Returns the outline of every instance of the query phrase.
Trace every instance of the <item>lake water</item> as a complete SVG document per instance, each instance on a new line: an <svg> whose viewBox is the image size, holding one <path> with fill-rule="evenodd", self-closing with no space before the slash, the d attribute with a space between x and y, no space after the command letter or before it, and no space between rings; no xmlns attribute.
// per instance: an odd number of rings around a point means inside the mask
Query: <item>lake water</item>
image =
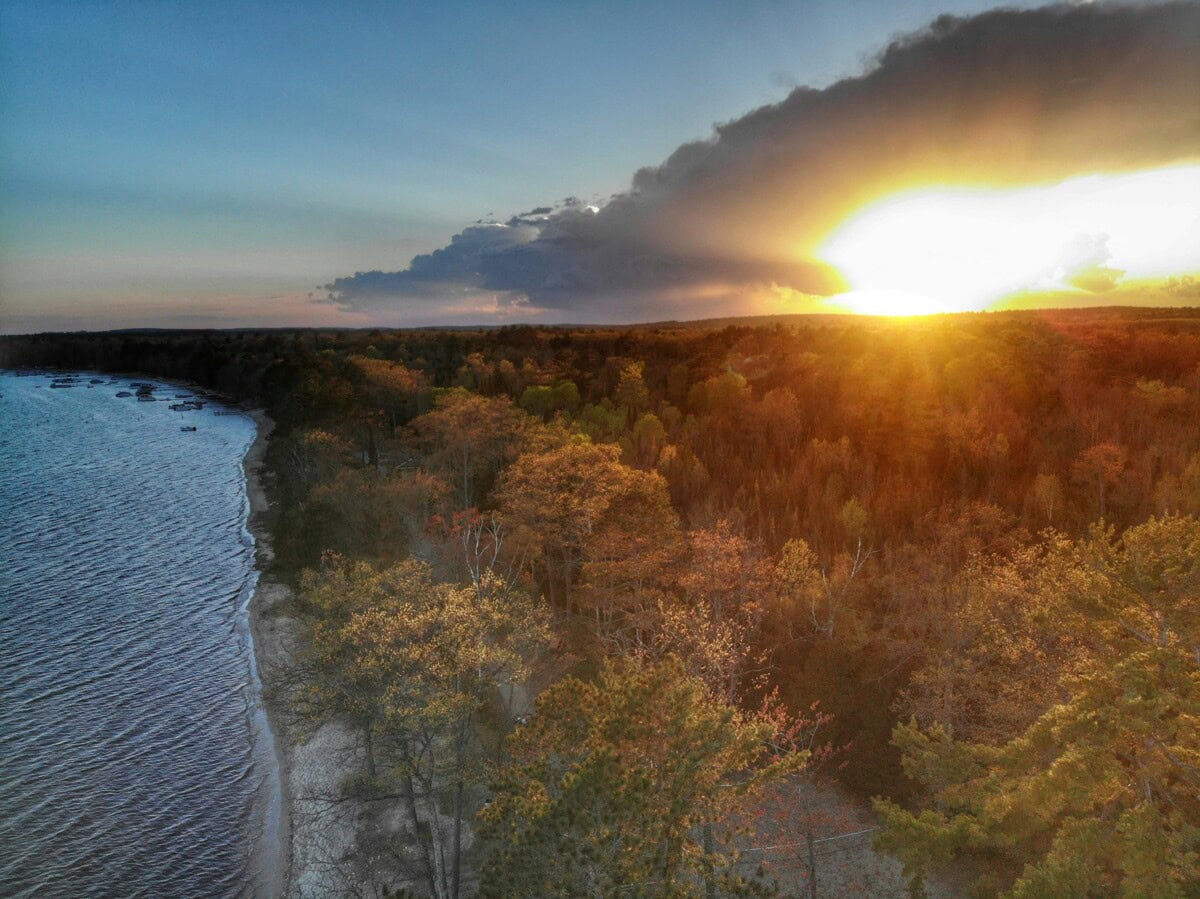
<svg viewBox="0 0 1200 899"><path fill-rule="evenodd" d="M69 389L53 389L50 376L0 373L0 895L14 897L137 897L268 895L278 890L280 792L272 738L263 713L248 624L248 606L257 578L241 460L256 435L253 420L209 404L199 411L171 411L181 387L157 384L155 403L116 397L131 381L85 374Z"/></svg>

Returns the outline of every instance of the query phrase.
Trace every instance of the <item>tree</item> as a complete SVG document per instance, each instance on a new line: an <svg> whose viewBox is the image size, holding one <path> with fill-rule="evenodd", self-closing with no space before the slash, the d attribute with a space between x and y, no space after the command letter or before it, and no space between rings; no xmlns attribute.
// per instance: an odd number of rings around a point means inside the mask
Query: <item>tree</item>
<svg viewBox="0 0 1200 899"><path fill-rule="evenodd" d="M660 453L666 441L666 431L660 419L652 413L645 413L638 417L631 431L629 442L633 462L640 467L652 468L657 464Z"/></svg>
<svg viewBox="0 0 1200 899"><path fill-rule="evenodd" d="M783 630L792 639L832 638L836 636L854 643L861 639L862 624L853 616L849 601L851 591L870 555L858 537L855 555L840 553L829 570L823 568L807 541L796 537L785 544L774 572L775 592L773 610L782 620ZM851 500L843 507L850 510L851 527L856 527L860 517L865 521L865 514L855 500Z"/></svg>
<svg viewBox="0 0 1200 899"><path fill-rule="evenodd" d="M598 638L608 649L628 653L644 652L654 642L659 623L659 607L664 598L665 581L678 563L685 549L682 533L662 476L654 472L630 471L622 492L614 496L584 545L577 600L582 610L591 612Z"/></svg>
<svg viewBox="0 0 1200 899"><path fill-rule="evenodd" d="M471 587L434 583L428 565L410 560L380 572L365 564L332 561L322 572L305 574L303 598L315 617L310 627L308 713L314 717L349 717L365 731L367 777L397 783L419 851L418 865L425 883L434 897L458 897L461 887L462 830L467 815L468 787L479 777L478 716L500 687L525 679L531 662L549 640L545 611L487 571Z"/></svg>
<svg viewBox="0 0 1200 899"><path fill-rule="evenodd" d="M316 721L345 718L362 731L364 739L366 776L377 776L376 740L377 728L385 713L385 698L392 677L400 673L360 667L362 652L350 624L359 614L389 607L399 595L414 594L424 587L420 570L413 565L398 566L383 574L366 562L350 562L332 554L325 555L320 571L307 570L301 577L299 599L305 614L307 642L298 662L304 683L296 695L301 716Z"/></svg>
<svg viewBox="0 0 1200 899"><path fill-rule="evenodd" d="M502 465L520 454L530 418L505 397L488 398L472 394L461 388L454 388L437 395L433 410L415 419L412 423L417 445L424 454L427 468L450 484L462 509L477 507Z"/></svg>
<svg viewBox="0 0 1200 899"><path fill-rule="evenodd" d="M525 680L529 662L549 639L545 615L522 594L514 592L493 576L487 574L478 587L435 586L413 596L398 610L378 610L357 616L350 625L360 638L364 666L376 668L382 677L397 670L405 673L403 685L394 684L387 697L385 732L399 752L395 771L404 786L416 828L419 806L436 836L442 833L440 802L449 806L449 851L426 844L429 866L437 873L436 896L458 897L461 885L462 832L466 813L467 784L480 774L476 729L478 715L500 686Z"/></svg>
<svg viewBox="0 0 1200 899"><path fill-rule="evenodd" d="M688 405L692 411L727 418L734 418L746 405L751 394L745 377L731 370L727 370L721 374L710 378L691 387L688 396Z"/></svg>
<svg viewBox="0 0 1200 899"><path fill-rule="evenodd" d="M1118 484L1127 463L1128 454L1124 448L1112 443L1099 443L1083 451L1072 465L1071 472L1072 478L1090 491L1095 498L1096 517L1102 519L1106 516L1111 489Z"/></svg>
<svg viewBox="0 0 1200 899"><path fill-rule="evenodd" d="M627 494L642 474L620 463L618 447L575 442L545 452L524 454L508 467L501 477L498 494L499 508L506 530L515 541L533 546L536 561L544 575L547 591L553 600L561 584L563 605L570 602L572 589L587 543L617 497Z"/></svg>
<svg viewBox="0 0 1200 899"><path fill-rule="evenodd" d="M1048 558L1049 548L1029 546L1001 559L974 556L943 590L946 600L936 624L936 642L927 643L925 663L915 672L903 694L902 708L924 727L940 725L959 740L994 745L1005 742L1032 724L1053 702L1067 698L1060 686L1063 678L1072 672L1082 650L1081 635L1051 623L1059 616L1056 565Z"/></svg>
<svg viewBox="0 0 1200 899"><path fill-rule="evenodd" d="M1200 515L1200 452L1192 455L1181 473L1177 476L1170 473L1164 474L1155 490L1156 504L1159 512Z"/></svg>
<svg viewBox="0 0 1200 899"><path fill-rule="evenodd" d="M734 874L736 855L729 843L732 820L765 785L803 765L804 753L775 751L771 724L755 720L713 698L702 682L687 675L678 660L668 659L658 664L607 663L594 684L568 676L539 696L533 719L510 737L511 761L496 774L494 802L481 813L484 834L494 843L483 872L483 896L607 896L616 893L647 896L699 896L720 886L723 895L753 895L764 890Z"/></svg>
<svg viewBox="0 0 1200 899"><path fill-rule="evenodd" d="M650 401L650 395L643 379L644 363L639 361L626 363L620 371L613 397L615 404L624 409L629 421L634 421L639 414L648 408Z"/></svg>
<svg viewBox="0 0 1200 899"><path fill-rule="evenodd" d="M523 567L520 557L510 558L505 566L501 564L501 555L505 541L504 531L496 512L481 513L473 509L455 512L448 519L440 515L433 516L429 526L438 534L441 553L450 564L448 569L455 571L459 577L465 577L478 587L487 573L496 573L501 567L505 570L499 575L507 582L515 582L515 576Z"/></svg>
<svg viewBox="0 0 1200 899"><path fill-rule="evenodd" d="M676 406L681 406L686 402L690 380L690 369L686 363L676 363L670 370L668 377L666 394L669 401Z"/></svg>
<svg viewBox="0 0 1200 899"><path fill-rule="evenodd" d="M393 431L398 427L408 410L415 407L418 397L428 389L427 381L421 372L411 370L402 364L364 356L352 356L352 361L363 375L368 402L379 408L385 415Z"/></svg>
<svg viewBox="0 0 1200 899"><path fill-rule="evenodd" d="M709 473L703 464L690 449L673 444L669 444L660 452L656 468L667 480L672 492L672 498L681 506L685 508L693 504L697 499L706 495L711 481Z"/></svg>
<svg viewBox="0 0 1200 899"><path fill-rule="evenodd" d="M313 487L322 482L333 478L350 452L350 444L341 438L326 431L315 429L291 434L281 439L281 445L279 450L280 466L286 474L288 482L299 499L303 499Z"/></svg>
<svg viewBox="0 0 1200 899"><path fill-rule="evenodd" d="M720 520L714 528L692 530L687 534L691 562L678 576L677 583L686 598L710 611L713 617L719 619L742 613L757 602L764 592L769 575L769 564L762 558L760 548L753 541L736 532L727 520Z"/></svg>
<svg viewBox="0 0 1200 899"><path fill-rule="evenodd" d="M385 473L374 467L364 468L343 468L332 481L318 484L309 493L301 522L309 545L318 553L327 550L375 559L393 560L403 556L422 531L435 503L447 493L446 485L426 472Z"/></svg>
<svg viewBox="0 0 1200 899"><path fill-rule="evenodd" d="M628 417L625 408L615 406L607 397L597 404L588 404L584 406L577 417L575 422L579 429L593 441L599 443L618 442L624 434L628 424Z"/></svg>
<svg viewBox="0 0 1200 899"><path fill-rule="evenodd" d="M758 546L733 530L727 521L721 520L714 529L699 529L687 533L688 560L674 579L679 596L659 603L658 654L676 654L694 675L701 677L715 694L732 703L741 698L749 674L765 660L758 648L758 639L766 609L764 598L769 582L769 566L761 556Z"/></svg>
<svg viewBox="0 0 1200 899"><path fill-rule="evenodd" d="M1052 526L1056 515L1062 508L1064 499L1061 481L1056 474L1042 472L1037 475L1030 492L1030 498L1035 507L1043 518L1046 526Z"/></svg>
<svg viewBox="0 0 1200 899"><path fill-rule="evenodd" d="M580 395L577 387L572 381L564 380L557 383L552 387L541 385L526 387L519 398L519 406L530 414L547 422L556 412L573 413L580 405Z"/></svg>
<svg viewBox="0 0 1200 899"><path fill-rule="evenodd" d="M1047 625L1078 634L1086 651L1063 681L1067 697L1051 703L1029 726L999 745L959 742L941 725L923 731L914 722L897 728L894 740L904 753L905 772L931 788L935 806L915 815L889 802L876 803L885 823L882 845L898 854L919 882L925 870L968 848L1006 854L1016 870L1011 896L1107 895L1184 896L1200 881L1200 523L1189 517L1164 517L1133 527L1116 540L1111 529L1094 528L1088 538L1058 547L1048 564L1056 570L1049 588L1060 601Z"/></svg>

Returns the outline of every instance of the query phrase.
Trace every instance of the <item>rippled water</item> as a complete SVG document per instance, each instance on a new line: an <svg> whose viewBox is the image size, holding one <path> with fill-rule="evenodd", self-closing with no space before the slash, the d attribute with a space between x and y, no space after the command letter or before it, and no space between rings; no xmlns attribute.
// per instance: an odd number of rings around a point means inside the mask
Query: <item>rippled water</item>
<svg viewBox="0 0 1200 899"><path fill-rule="evenodd" d="M256 581L241 460L254 437L254 423L243 415L218 415L214 406L191 412L170 411L168 401L144 402L114 396L129 380L86 386L92 374L70 389L52 389L50 377L0 374L0 896L50 897L262 895L276 890L279 791L270 734L262 714L246 608ZM166 398L186 390L160 384L156 395Z"/></svg>

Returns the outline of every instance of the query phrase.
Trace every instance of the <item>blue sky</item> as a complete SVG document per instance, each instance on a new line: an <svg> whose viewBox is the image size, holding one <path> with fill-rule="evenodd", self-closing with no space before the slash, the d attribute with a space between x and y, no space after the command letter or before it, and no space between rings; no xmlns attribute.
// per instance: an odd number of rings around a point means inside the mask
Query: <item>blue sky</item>
<svg viewBox="0 0 1200 899"><path fill-rule="evenodd" d="M709 136L712 125L784 97L795 84L821 86L860 72L895 33L919 28L940 12L973 13L985 2L883 2L370 4L366 3L0 3L0 330L68 327L366 322L304 297L314 286L363 269L400 269L488 212L503 217L574 194L588 200L627 188L635 169L659 163L683 142Z"/></svg>

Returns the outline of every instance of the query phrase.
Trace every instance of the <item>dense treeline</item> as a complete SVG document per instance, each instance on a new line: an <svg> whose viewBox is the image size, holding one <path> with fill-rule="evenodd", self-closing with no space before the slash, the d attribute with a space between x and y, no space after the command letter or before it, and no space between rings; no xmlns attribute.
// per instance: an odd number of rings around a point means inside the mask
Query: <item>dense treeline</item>
<svg viewBox="0 0 1200 899"><path fill-rule="evenodd" d="M178 332L5 338L3 364L143 372L201 382L235 398L264 404L280 426L269 450L281 574L296 580L312 630L303 703L310 714L354 719L369 738L368 777L377 777L376 752L402 775L414 834L426 834L411 879L432 895L459 894L462 824L482 802L485 769L493 771L496 802L481 817L493 852L484 891L520 893L513 866L535 877L539 853L571 853L592 884L672 881L736 893L764 887L733 875L734 838L713 840L713 823L746 813L686 790L667 803L679 817L662 821L663 788L601 763L611 756L662 761L681 733L657 733L659 743L615 746L580 707L644 728L629 697L656 690L689 705L690 742L713 749L681 783L744 784L803 765L815 728L840 751L839 777L862 794L884 796L885 839L915 874L964 852L987 868L983 889L1047 895L1163 883L1163 896L1186 891L1197 875L1200 654L1196 602L1200 565L1200 373L1200 315L1193 309L976 314L902 321L837 318L719 326L368 332ZM502 770L480 761L508 728L491 693L536 661L567 677L548 692L534 728L517 729ZM1085 853L1098 826L1131 832L1125 852ZM596 833L641 833L611 858L596 854ZM594 749L571 770L545 768L581 740ZM1104 734L1078 735L1086 715L1108 715ZM1131 694L1160 705L1122 718ZM592 830L571 831L586 807ZM1066 796L1031 814L1039 796ZM620 806L597 808L597 797L616 795ZM821 702L817 719L795 716Z"/></svg>
<svg viewBox="0 0 1200 899"><path fill-rule="evenodd" d="M359 448L427 408L430 389L460 386L484 396L505 396L547 421L561 411L595 441L618 443L627 464L662 470L685 521L729 520L771 549L800 533L823 552L834 551L842 534L837 525L839 504L856 497L870 510L872 529L886 544L916 528L928 537L947 508L976 502L994 505L1034 531L1048 523L1075 532L1099 515L1119 523L1134 522L1174 500L1193 452L1200 341L1198 318L1188 310L992 314L894 322L837 318L812 326L563 330L521 327L474 332L185 332L43 335L3 339L4 364L142 372L197 381L236 398L263 402L284 427L328 427L346 433Z"/></svg>

